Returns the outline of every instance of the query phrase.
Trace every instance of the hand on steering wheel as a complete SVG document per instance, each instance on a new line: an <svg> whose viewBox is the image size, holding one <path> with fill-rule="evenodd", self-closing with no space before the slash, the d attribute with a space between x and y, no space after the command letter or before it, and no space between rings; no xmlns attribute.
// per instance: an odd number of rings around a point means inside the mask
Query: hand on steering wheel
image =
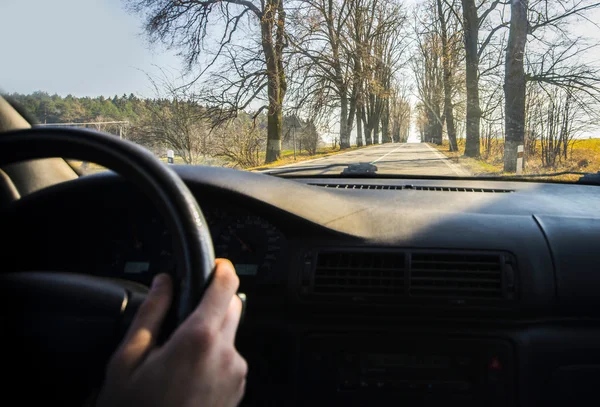
<svg viewBox="0 0 600 407"><path fill-rule="evenodd" d="M234 406L239 403L244 393L247 364L235 348L234 342L242 307L240 299L235 295L240 282L231 263L224 259L217 259L214 277L198 306L162 346L157 347L155 342L172 300L172 285L170 277L163 274L155 277L148 297L140 308L125 338L111 359L107 369L105 382L97 403L98 407L109 406Z"/></svg>
<svg viewBox="0 0 600 407"><path fill-rule="evenodd" d="M174 405L233 406L240 401L244 391L247 365L233 345L243 303L235 295L239 282L231 263L225 260L215 261L210 231L194 196L175 172L142 147L113 136L88 130L71 128L33 128L3 133L0 137L0 166L26 160L54 157L65 157L94 162L113 170L149 199L164 221L172 237L174 264L171 277L161 276L156 279L151 291L109 364L99 401L101 405L112 406L151 405L155 406ZM20 321L35 321L33 332L43 332L48 322L64 321L64 313L76 313L77 317L68 320L87 322L87 329L73 329L78 338L69 335L69 341L90 346L76 358L95 360L96 355L113 344L111 335L97 336L91 328L98 321L109 321L111 328L129 322L126 313L138 304L125 285L114 279L87 278L77 274L54 273L50 271L24 272L18 271L0 274L7 300L18 299L19 304L26 303L22 298L31 298L36 307L11 307L15 329L5 329L13 334L7 342L16 346L9 367L29 366L22 355L47 355L46 347L30 347L18 337L24 329ZM169 334L169 326L180 325L163 345L156 347L158 333L166 319L170 322L162 334ZM4 214L3 221L15 218L14 213L21 209L27 212L27 199L8 208L13 211ZM61 342L52 348L52 359L64 354L70 356L69 349L60 348ZM38 314L30 315L45 305L51 312L38 322ZM80 381L88 388L96 376L81 374L85 379ZM66 381L59 375L51 391L59 390ZM55 371L52 364L46 363L40 371ZM61 392L56 391L57 404L61 405ZM61 330L71 327L62 322ZM17 226L9 224L8 232ZM49 381L43 376L43 384Z"/></svg>

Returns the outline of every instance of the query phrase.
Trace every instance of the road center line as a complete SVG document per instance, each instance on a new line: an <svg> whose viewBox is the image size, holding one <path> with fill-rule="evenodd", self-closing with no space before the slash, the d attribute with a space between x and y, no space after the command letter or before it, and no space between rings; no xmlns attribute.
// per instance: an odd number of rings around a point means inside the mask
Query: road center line
<svg viewBox="0 0 600 407"><path fill-rule="evenodd" d="M391 154L399 150L402 146L399 147L387 153L375 160L370 163L370 164L374 164L379 161Z"/></svg>

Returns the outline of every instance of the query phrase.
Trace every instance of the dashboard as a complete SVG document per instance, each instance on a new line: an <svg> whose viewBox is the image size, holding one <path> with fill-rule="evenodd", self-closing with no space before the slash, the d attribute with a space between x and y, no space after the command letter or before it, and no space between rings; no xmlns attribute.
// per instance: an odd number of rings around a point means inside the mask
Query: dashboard
<svg viewBox="0 0 600 407"><path fill-rule="evenodd" d="M241 281L240 290L249 294L247 316L238 334L238 347L251 366L244 405L342 405L355 406L399 404L435 406L444 405L546 406L572 404L574 393L583 400L593 400L600 377L600 281L596 246L600 240L600 218L593 208L600 207L600 189L594 186L449 180L299 178L287 179L220 168L174 167L199 201L209 227L217 256L233 261ZM8 269L65 271L132 280L147 285L153 274L174 268L169 232L144 196L113 173L105 173L64 183L23 198L13 211L4 265ZM23 256L11 247L28 247L37 256Z"/></svg>
<svg viewBox="0 0 600 407"><path fill-rule="evenodd" d="M54 264L53 268L60 269L66 266L72 271L76 271L73 266L95 275L127 279L148 285L154 275L161 272L172 272L175 266L172 253L171 236L158 214L141 203L132 208L104 208L104 212L112 221L106 222L105 216L89 215L94 209L71 213L69 220L61 219L60 228L77 238L79 247L78 251L87 261L82 265L76 263L69 265ZM204 214L212 236L216 256L229 259L235 266L240 277L250 277L265 284L277 278L275 271L284 268L287 255L287 242L281 231L264 218L244 209L231 205L222 205L210 204L205 206ZM72 256L54 255L49 257L59 262ZM52 248L52 253L57 253L56 248Z"/></svg>

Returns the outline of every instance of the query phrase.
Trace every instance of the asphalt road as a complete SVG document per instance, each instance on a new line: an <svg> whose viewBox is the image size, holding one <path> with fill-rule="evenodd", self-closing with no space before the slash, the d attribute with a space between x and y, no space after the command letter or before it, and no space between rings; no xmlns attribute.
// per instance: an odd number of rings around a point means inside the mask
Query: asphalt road
<svg viewBox="0 0 600 407"><path fill-rule="evenodd" d="M377 174L400 174L446 176L466 176L471 175L467 169L456 163L425 143L416 143L378 145L317 159L282 166L277 168L302 167L311 167L333 164L371 163L377 167ZM321 170L310 171L310 174L338 174L344 169L341 167Z"/></svg>

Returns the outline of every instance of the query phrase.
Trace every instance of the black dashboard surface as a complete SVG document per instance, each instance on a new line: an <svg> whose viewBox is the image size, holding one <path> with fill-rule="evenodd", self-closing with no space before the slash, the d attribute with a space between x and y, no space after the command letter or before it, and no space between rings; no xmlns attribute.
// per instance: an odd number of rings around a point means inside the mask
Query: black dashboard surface
<svg viewBox="0 0 600 407"><path fill-rule="evenodd" d="M391 343L398 336L404 344L443 341L455 343L477 340L478 358L487 360L486 343L500 340L509 360L505 396L499 405L548 405L562 398L557 389L585 373L586 378L599 376L595 367L600 361L600 282L596 247L600 239L600 218L594 210L600 205L600 188L591 186L516 182L386 179L289 179L219 168L174 167L195 195L206 216L218 256L233 258L242 282L242 289L250 294L248 322L240 334L240 346L254 371L263 376L256 386L250 377L247 404L283 405L286 395L299 394L313 335L342 336L350 350L357 344L377 347L377 336ZM10 228L13 238L6 245L26 245L39 256L9 256L5 264L20 269L56 269L132 279L144 283L153 273L172 266L169 237L161 221L144 197L112 173L80 178L25 197L12 211ZM319 254L352 252L349 262L386 257L406 261L409 278L399 289L407 300L392 302L370 301L376 296L306 295L314 283ZM472 256L479 264L498 257L502 268L502 297L465 302L449 298L429 302L429 296L416 300L417 260L433 256L448 264ZM427 382L424 394L449 382ZM465 277L459 290L473 289ZM298 404L320 404L298 396ZM507 283L517 287L506 296Z"/></svg>

